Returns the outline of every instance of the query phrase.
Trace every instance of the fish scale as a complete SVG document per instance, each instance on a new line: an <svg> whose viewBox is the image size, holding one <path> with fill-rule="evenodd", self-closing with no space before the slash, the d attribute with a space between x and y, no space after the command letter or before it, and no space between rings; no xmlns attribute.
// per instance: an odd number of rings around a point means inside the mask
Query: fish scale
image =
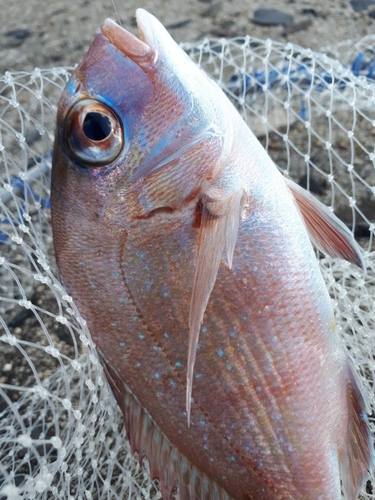
<svg viewBox="0 0 375 500"><path fill-rule="evenodd" d="M115 395L122 410L132 449L149 459L151 475L160 479L165 499L176 486L181 499L222 499L293 500L341 499L340 473L346 500L354 500L374 463L362 390L336 330L332 306L309 238L322 250L361 266L363 260L350 232L318 201L283 177L221 91L181 51L157 20L141 9L137 13L142 42L108 20L81 64L75 71L59 103L52 177L52 218L57 262L63 281L87 321ZM88 112L101 123L110 115L114 128L100 141L86 134L82 125Z"/></svg>

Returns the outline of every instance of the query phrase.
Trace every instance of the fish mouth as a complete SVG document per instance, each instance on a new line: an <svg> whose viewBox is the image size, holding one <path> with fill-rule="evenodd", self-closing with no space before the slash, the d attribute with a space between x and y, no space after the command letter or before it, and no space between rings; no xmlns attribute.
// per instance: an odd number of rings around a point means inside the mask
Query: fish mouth
<svg viewBox="0 0 375 500"><path fill-rule="evenodd" d="M120 26L109 18L105 20L101 27L101 33L120 51L140 66L144 68L149 68L155 65L157 58L157 50L150 45L147 41L152 40L154 31L153 26L154 17L143 9L137 9L136 16L140 38L138 38L128 31Z"/></svg>

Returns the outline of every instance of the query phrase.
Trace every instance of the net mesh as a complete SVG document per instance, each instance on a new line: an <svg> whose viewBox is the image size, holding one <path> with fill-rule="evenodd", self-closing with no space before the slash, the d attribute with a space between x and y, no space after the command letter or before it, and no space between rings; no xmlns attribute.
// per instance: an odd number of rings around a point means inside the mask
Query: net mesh
<svg viewBox="0 0 375 500"><path fill-rule="evenodd" d="M50 218L49 185L54 124L58 98L71 73L69 67L25 73L7 73L0 78L0 432L0 500L61 498L83 499L161 498L157 483L150 480L145 466L132 457L126 440L121 416L104 376L88 330L76 307L59 282L53 252ZM284 173L309 189L351 227L362 247L366 265L365 273L343 261L317 256L333 302L338 326L370 399L370 426L374 434L375 272L374 232L375 226L375 37L367 37L355 45L345 43L318 53L292 45L244 37L233 39L208 40L183 46L190 56L218 81ZM375 498L370 480L362 494L363 499Z"/></svg>

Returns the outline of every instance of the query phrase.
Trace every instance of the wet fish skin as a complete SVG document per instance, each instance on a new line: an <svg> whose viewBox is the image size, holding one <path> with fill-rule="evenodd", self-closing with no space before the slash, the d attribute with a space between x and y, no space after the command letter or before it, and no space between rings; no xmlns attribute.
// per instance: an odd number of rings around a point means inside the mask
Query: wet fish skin
<svg viewBox="0 0 375 500"><path fill-rule="evenodd" d="M176 468L185 468L180 489L181 498L213 498L213 484L219 484L233 499L340 499L340 467L347 500L355 500L373 459L363 399L356 376L336 331L331 303L303 222L316 208L316 217L325 223L313 239L327 250L361 264L358 250L340 225L298 190L289 187L251 132L215 84L192 63L152 16L141 10L137 14L143 44L107 21L69 82L59 103L52 177L52 212L56 256L62 278L87 321L124 415L133 448L148 454L155 475L163 475L162 486L166 498L181 479ZM124 144L115 159L106 164L107 150L96 143L96 152L104 162L90 166L72 151L66 124L74 105L83 99L99 100L115 113L123 130ZM191 426L187 428L191 387L192 391ZM172 453L177 466L172 466L167 453ZM198 340L196 361L194 366L195 344ZM354 457L354 448L362 451Z"/></svg>

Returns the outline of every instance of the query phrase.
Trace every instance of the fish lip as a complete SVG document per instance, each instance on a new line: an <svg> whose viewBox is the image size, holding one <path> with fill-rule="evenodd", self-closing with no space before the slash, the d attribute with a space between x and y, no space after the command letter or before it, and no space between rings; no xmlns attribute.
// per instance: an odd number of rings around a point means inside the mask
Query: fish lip
<svg viewBox="0 0 375 500"><path fill-rule="evenodd" d="M155 65L157 58L157 51L148 44L117 24L113 20L108 18L103 23L101 27L101 32L110 42L114 46L141 67L146 68L150 68ZM141 38L143 38L143 32L141 28L139 28Z"/></svg>

